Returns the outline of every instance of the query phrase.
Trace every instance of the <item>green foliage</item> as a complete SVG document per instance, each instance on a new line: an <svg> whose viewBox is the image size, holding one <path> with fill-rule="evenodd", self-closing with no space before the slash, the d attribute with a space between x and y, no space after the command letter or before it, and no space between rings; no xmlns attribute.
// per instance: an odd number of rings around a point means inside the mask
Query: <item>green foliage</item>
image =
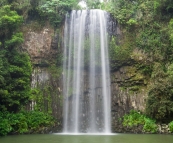
<svg viewBox="0 0 173 143"><path fill-rule="evenodd" d="M92 9L100 9L102 5L99 0L87 0L87 8Z"/></svg>
<svg viewBox="0 0 173 143"><path fill-rule="evenodd" d="M52 101L51 96L52 98L51 94L53 94L52 87L51 87L48 85L43 84L45 85L41 85L32 89L30 99L32 101L34 100L36 104L35 103L34 109L37 111L41 111L45 112L52 113L51 102Z"/></svg>
<svg viewBox="0 0 173 143"><path fill-rule="evenodd" d="M5 118L8 119L9 125L11 126L12 130L12 132L19 133L24 133L28 131L27 121L27 117L22 113L12 114L14 113L6 113Z"/></svg>
<svg viewBox="0 0 173 143"><path fill-rule="evenodd" d="M60 68L58 65L58 67L55 65L51 65L49 68L49 72L51 73L54 78L59 78L62 74L63 70L61 66Z"/></svg>
<svg viewBox="0 0 173 143"><path fill-rule="evenodd" d="M18 14L21 15L26 18L27 17L27 13L30 8L31 8L30 1L31 0L13 0L10 4L12 9L16 11L17 11ZM36 2L38 0L35 0L35 4Z"/></svg>
<svg viewBox="0 0 173 143"><path fill-rule="evenodd" d="M122 64L126 62L130 59L130 55L132 51L131 47L132 43L128 43L128 42L131 39L128 39L128 34L126 38L127 41L127 43L124 43L120 45L117 44L117 39L115 37L111 37L110 39L109 46L109 50L110 64L112 65L110 65L112 69L116 67L118 67L124 65ZM129 45L126 45L127 44Z"/></svg>
<svg viewBox="0 0 173 143"><path fill-rule="evenodd" d="M109 50L109 55L111 60L115 60L119 59L120 61L120 59L125 60L119 57L116 56L121 56L122 53L119 52L123 52L120 47L120 45L119 47L116 43L117 41L115 37L111 37L109 44L110 49ZM123 57L125 58L126 57L122 56Z"/></svg>
<svg viewBox="0 0 173 143"><path fill-rule="evenodd" d="M149 133L156 133L157 131L157 124L156 126L155 121L142 114L141 113L134 110L131 110L129 114L125 114L123 117L123 126L133 127L134 126L143 125L143 131Z"/></svg>
<svg viewBox="0 0 173 143"><path fill-rule="evenodd" d="M113 14L114 16L123 27L123 35L125 35L133 33L135 38L131 41L135 40L135 45L133 45L133 46L146 51L150 54L152 52L155 59L159 60L163 60L163 58L168 58L169 53L172 53L172 49L169 46L168 36L169 36L165 26L165 21L167 21L168 20L162 21L163 17L167 17L160 11L159 13L159 9L160 7L162 2L160 0L148 1L141 0L139 1L134 1L116 0L116 3L114 0L112 3L112 8L109 9L109 12Z"/></svg>
<svg viewBox="0 0 173 143"><path fill-rule="evenodd" d="M136 20L131 18L131 20L130 18L127 22L128 25L136 25L137 23L137 21Z"/></svg>
<svg viewBox="0 0 173 143"><path fill-rule="evenodd" d="M173 132L173 122L172 120L169 124L170 133L171 132Z"/></svg>
<svg viewBox="0 0 173 143"><path fill-rule="evenodd" d="M145 116L143 115L139 112L132 110L131 110L129 114L125 114L123 117L123 126L130 126L128 127L137 126L138 124L142 124L142 126L145 122Z"/></svg>
<svg viewBox="0 0 173 143"><path fill-rule="evenodd" d="M26 116L28 119L27 123L28 127L29 130L33 130L35 131L39 129L40 127L44 127L53 125L55 121L54 122L54 118L50 115L46 113L38 111L31 111L27 113Z"/></svg>
<svg viewBox="0 0 173 143"><path fill-rule="evenodd" d="M145 123L143 127L143 131L149 133L156 133L158 129L157 128L157 124L156 126L155 121L149 118L145 118Z"/></svg>
<svg viewBox="0 0 173 143"><path fill-rule="evenodd" d="M21 111L23 112L15 113L17 114L6 112L0 112L0 120L1 118L0 127L0 136L3 136L8 134L9 133L15 133L19 134L31 132L37 132L40 128L45 127L51 126L54 125L55 120L54 119L51 115L38 111L33 111L27 112Z"/></svg>
<svg viewBox="0 0 173 143"><path fill-rule="evenodd" d="M39 2L42 0L30 0L30 3L33 8L37 8L35 7L39 6Z"/></svg>
<svg viewBox="0 0 173 143"><path fill-rule="evenodd" d="M7 113L4 113L0 112L0 122L1 120L0 125L0 136L2 136L7 135L11 130L12 132L12 128L10 124L9 123L8 119L6 117L5 119L5 114Z"/></svg>
<svg viewBox="0 0 173 143"><path fill-rule="evenodd" d="M2 77L1 76L0 86L1 90L0 91L1 94L0 99L0 109L3 110L13 111L15 112L21 108L19 107L21 107L26 104L26 103L29 99L30 93L30 83L31 69L31 65L29 57L25 54L19 53L15 50L13 49L10 53L4 52L1 51L2 54L1 57L3 59L1 62L1 70L0 74Z"/></svg>
<svg viewBox="0 0 173 143"><path fill-rule="evenodd" d="M44 111L44 97L43 93L40 89L36 88L32 88L31 92L30 101L35 101L37 103L34 107L35 110L39 110Z"/></svg>
<svg viewBox="0 0 173 143"><path fill-rule="evenodd" d="M155 63L153 70L152 77L154 84L151 85L148 94L148 96L146 110L147 115L148 115L151 117L163 122L167 122L166 120L170 121L173 114L173 92L172 87L173 89L173 84L172 79L173 81L172 75L173 77L173 71L172 64L166 68L160 64L159 63Z"/></svg>
<svg viewBox="0 0 173 143"><path fill-rule="evenodd" d="M3 38L4 36L4 35L8 37L13 35L11 34L21 25L23 21L22 17L18 15L16 11L13 11L11 10L9 5L7 5L0 8L0 38Z"/></svg>
<svg viewBox="0 0 173 143"><path fill-rule="evenodd" d="M23 21L23 18L17 14L17 12L10 9L11 7L8 5L6 5L0 8L0 38L1 46L2 48L6 48L10 50L19 45L23 42L23 37L22 33L16 31L18 30L18 29L21 25Z"/></svg>
<svg viewBox="0 0 173 143"><path fill-rule="evenodd" d="M157 13L160 12L164 14L165 14L166 17L167 15L170 16L172 15L173 8L173 4L171 0L155 0L154 3L155 10Z"/></svg>
<svg viewBox="0 0 173 143"><path fill-rule="evenodd" d="M8 3L8 1L6 0L1 0L0 5L1 6L7 5Z"/></svg>
<svg viewBox="0 0 173 143"><path fill-rule="evenodd" d="M171 19L169 23L169 28L170 32L168 33L170 33L169 37L171 42L172 47L173 45L173 19Z"/></svg>
<svg viewBox="0 0 173 143"><path fill-rule="evenodd" d="M5 48L18 45L24 41L23 36L23 34L21 33L14 33L16 34L12 35L12 39L8 40L5 41L5 45L4 43Z"/></svg>
<svg viewBox="0 0 173 143"><path fill-rule="evenodd" d="M111 4L107 8L106 10L113 14L119 22L119 23L124 24L125 24L130 20L132 23L131 19L132 20L131 18L133 18L133 21L137 21L136 20L137 9L140 2L131 1L121 0L114 0L110 2Z"/></svg>
<svg viewBox="0 0 173 143"><path fill-rule="evenodd" d="M26 104L29 99L30 93L30 83L31 69L31 65L30 60L28 55L23 53L18 52L18 47L23 41L23 34L20 32L18 32L19 28L23 22L23 18L17 14L17 12L13 10L11 10L11 6L7 5L0 7L0 41L1 45L0 54L0 110L5 111L15 112L19 110L22 106Z"/></svg>
<svg viewBox="0 0 173 143"><path fill-rule="evenodd" d="M60 24L64 21L65 15L65 14L71 10L74 6L75 5L77 5L77 1L75 0L65 0L67 1L61 0L49 0L45 2L45 3L38 7L39 13L42 16L48 18L51 24L56 27L62 25Z"/></svg>
<svg viewBox="0 0 173 143"><path fill-rule="evenodd" d="M139 48L144 50L148 52L149 51L155 50L156 48L159 49L161 45L161 37L156 36L159 34L157 30L156 29L152 29L149 27L144 30L146 31L141 31L141 33L139 33L137 40L137 45ZM152 46L152 50L151 48Z"/></svg>

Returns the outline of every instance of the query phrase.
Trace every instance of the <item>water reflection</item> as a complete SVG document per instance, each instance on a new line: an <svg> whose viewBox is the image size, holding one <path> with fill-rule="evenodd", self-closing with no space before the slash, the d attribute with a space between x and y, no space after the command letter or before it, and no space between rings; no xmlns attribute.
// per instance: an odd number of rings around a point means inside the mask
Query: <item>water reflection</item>
<svg viewBox="0 0 173 143"><path fill-rule="evenodd" d="M107 136L100 136L96 135L98 136L94 135L89 136L87 135L73 136L69 135L71 136L67 136L64 138L63 139L61 143L111 143L111 138Z"/></svg>
<svg viewBox="0 0 173 143"><path fill-rule="evenodd" d="M125 134L99 135L68 135L53 134L49 135L27 135L13 136L1 137L0 139L0 143L172 143L173 139L173 135L154 135L136 134Z"/></svg>

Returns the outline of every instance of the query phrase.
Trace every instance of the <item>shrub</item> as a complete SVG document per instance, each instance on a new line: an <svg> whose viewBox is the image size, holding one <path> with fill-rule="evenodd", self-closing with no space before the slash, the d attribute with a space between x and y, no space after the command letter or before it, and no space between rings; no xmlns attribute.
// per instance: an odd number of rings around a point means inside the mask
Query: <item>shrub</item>
<svg viewBox="0 0 173 143"><path fill-rule="evenodd" d="M18 133L24 133L28 131L27 120L28 120L24 113L18 113L16 114L12 113L8 113L6 116L7 121L8 119L9 125L10 125L12 129L11 132Z"/></svg>
<svg viewBox="0 0 173 143"><path fill-rule="evenodd" d="M172 120L169 124L170 133L171 132L173 132L173 122Z"/></svg>
<svg viewBox="0 0 173 143"><path fill-rule="evenodd" d="M28 128L32 130L36 130L41 127L53 125L54 124L54 120L53 117L46 113L45 113L38 111L31 111L26 114L26 115L28 119L27 124L28 124Z"/></svg>
<svg viewBox="0 0 173 143"><path fill-rule="evenodd" d="M123 116L123 126L131 127L141 125L143 125L143 130L144 132L155 133L157 132L157 124L156 126L155 121L147 117L139 112L132 110L131 109L130 113Z"/></svg>
<svg viewBox="0 0 173 143"><path fill-rule="evenodd" d="M130 127L135 126L139 124L144 124L145 123L144 116L145 115L143 115L139 112L132 110L131 110L129 114L124 115L123 120L123 126L129 126Z"/></svg>
<svg viewBox="0 0 173 143"><path fill-rule="evenodd" d="M145 118L145 123L143 127L143 130L144 132L155 133L157 132L157 124L156 126L155 121L149 118Z"/></svg>
<svg viewBox="0 0 173 143"><path fill-rule="evenodd" d="M4 115L7 113L4 113L0 112L0 136L4 136L8 134L12 129L11 124L10 126L9 122L7 118L4 118Z"/></svg>
<svg viewBox="0 0 173 143"><path fill-rule="evenodd" d="M12 133L23 134L21 133L26 133L32 131L38 131L40 128L45 127L51 126L53 125L55 121L53 117L50 115L46 113L44 113L40 111L28 111L30 112L22 111L24 112L15 113L17 114L6 112L0 112L0 136L3 136L8 134L12 132Z"/></svg>

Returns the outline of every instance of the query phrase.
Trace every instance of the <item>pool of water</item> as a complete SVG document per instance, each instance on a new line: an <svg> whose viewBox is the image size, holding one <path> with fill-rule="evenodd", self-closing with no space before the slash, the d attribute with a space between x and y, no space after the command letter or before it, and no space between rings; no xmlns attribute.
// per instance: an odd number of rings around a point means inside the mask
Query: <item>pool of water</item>
<svg viewBox="0 0 173 143"><path fill-rule="evenodd" d="M0 143L172 143L173 141L173 135L165 135L147 134L119 134L101 135L96 135L98 134L92 135L85 135L83 134L79 135L55 134L48 134L46 135L15 135L3 137L0 137Z"/></svg>

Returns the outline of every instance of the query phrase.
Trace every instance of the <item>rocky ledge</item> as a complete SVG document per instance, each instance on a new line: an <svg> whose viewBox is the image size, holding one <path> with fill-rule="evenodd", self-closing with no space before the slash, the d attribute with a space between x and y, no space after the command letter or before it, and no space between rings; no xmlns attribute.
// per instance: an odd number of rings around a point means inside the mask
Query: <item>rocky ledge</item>
<svg viewBox="0 0 173 143"><path fill-rule="evenodd" d="M121 122L117 122L113 128L113 132L120 133L136 133L134 134L140 133L138 134L144 133L149 134L147 133L151 133L153 132L147 132L143 130L143 125L132 126L132 127L123 126ZM166 124L157 124L157 131L153 133L159 134L173 134L173 133L171 133L171 132L168 125Z"/></svg>

